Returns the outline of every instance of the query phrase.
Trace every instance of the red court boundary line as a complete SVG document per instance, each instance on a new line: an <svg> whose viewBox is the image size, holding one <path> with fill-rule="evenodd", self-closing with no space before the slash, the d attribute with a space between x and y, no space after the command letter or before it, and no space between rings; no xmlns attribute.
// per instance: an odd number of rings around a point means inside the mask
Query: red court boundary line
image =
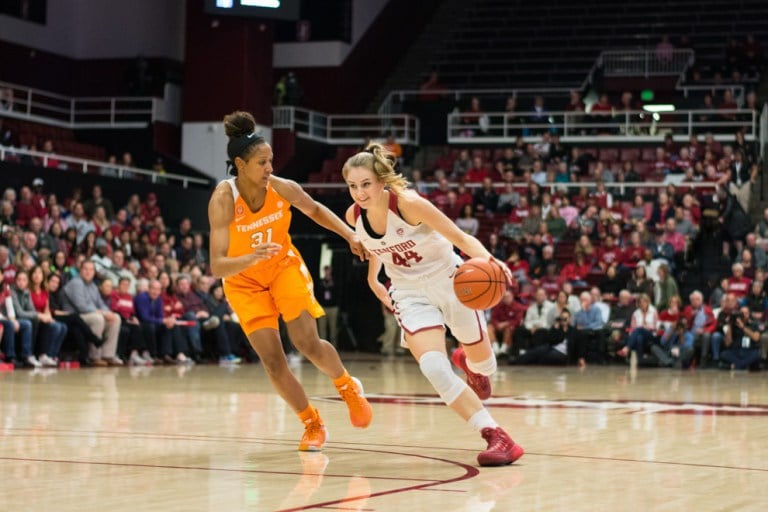
<svg viewBox="0 0 768 512"><path fill-rule="evenodd" d="M417 454L404 453L385 450L375 450L355 447L349 448L339 447L339 449L360 452L365 452L412 457L446 463L464 469L464 474L450 479L429 480L425 483L392 489L359 496L350 496L334 500L288 509L281 509L281 512L288 512L320 508L328 508L329 506L381 496L402 493L415 490L421 490L437 486L467 480L475 477L481 472L476 467L453 460ZM132 467L152 469L170 469L225 472L253 474L279 474L302 475L307 473L284 472L230 468L211 468L190 466L160 465L132 463L121 463L101 461L82 461L76 460L9 457L0 456L0 460L23 462L34 462L89 465L119 467ZM180 440L225 441L212 437L199 439L191 439L178 436L168 436L158 435L156 436ZM370 477L370 479L380 479L414 481L413 479L388 477ZM282 445L286 442L273 442L268 444L277 444ZM344 475L349 478L363 475ZM91 434L99 434L100 432L92 430ZM74 431L80 433L86 433L89 431ZM255 442L265 444L263 441ZM125 435L131 435L126 431Z"/></svg>
<svg viewBox="0 0 768 512"><path fill-rule="evenodd" d="M243 443L256 443L278 445L292 445L291 442L272 438L226 437L199 435L184 436L172 434L110 431L96 431L61 429L19 428L13 427L5 430L56 432L66 432L84 434L116 434L126 436L139 436L165 438L173 440L216 441ZM525 455L534 456L572 458L600 461L606 461L685 466L719 469L768 472L768 468L757 468L671 461L589 456L583 455L548 453L526 451ZM358 451L367 450L356 446L383 446L391 448L429 450L444 450L476 453L476 449L441 446L410 445L382 443L366 443L347 441L343 442L328 442L325 446L336 449ZM421 481L435 481L426 479L403 478L400 480ZM369 477L374 478L386 479L392 477ZM380 453L400 453L383 451Z"/></svg>

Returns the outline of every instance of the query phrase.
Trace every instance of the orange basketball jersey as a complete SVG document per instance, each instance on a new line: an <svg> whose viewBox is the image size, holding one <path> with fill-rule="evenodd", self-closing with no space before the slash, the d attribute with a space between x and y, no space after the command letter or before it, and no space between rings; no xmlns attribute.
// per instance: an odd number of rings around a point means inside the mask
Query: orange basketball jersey
<svg viewBox="0 0 768 512"><path fill-rule="evenodd" d="M282 245L280 252L269 259L257 263L238 274L227 278L227 282L237 280L242 276L266 285L264 278L269 276L275 263L283 259L293 247L289 233L291 218L291 204L282 197L268 184L264 204L258 212L252 212L244 199L240 196L234 179L228 180L233 191L234 197L234 217L229 227L229 242L228 257L237 257L252 252L258 244L272 242Z"/></svg>

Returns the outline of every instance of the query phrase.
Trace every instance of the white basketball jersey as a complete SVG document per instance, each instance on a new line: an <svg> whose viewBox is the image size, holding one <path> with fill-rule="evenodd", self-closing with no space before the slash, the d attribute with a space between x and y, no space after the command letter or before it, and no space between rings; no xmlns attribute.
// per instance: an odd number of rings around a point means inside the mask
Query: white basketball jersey
<svg viewBox="0 0 768 512"><path fill-rule="evenodd" d="M395 286L406 285L418 277L422 278L457 265L462 259L454 253L452 243L424 223L413 227L401 218L397 206L397 198L394 193L390 193L389 209L387 214L386 231L382 237L373 232L365 216L366 212L356 205L354 209L355 223L355 231L364 246L382 261L387 275Z"/></svg>

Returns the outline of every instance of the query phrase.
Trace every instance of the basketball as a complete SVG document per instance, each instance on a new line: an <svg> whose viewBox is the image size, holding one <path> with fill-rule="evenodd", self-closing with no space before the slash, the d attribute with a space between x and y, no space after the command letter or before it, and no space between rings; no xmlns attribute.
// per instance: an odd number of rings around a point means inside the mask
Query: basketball
<svg viewBox="0 0 768 512"><path fill-rule="evenodd" d="M453 284L455 294L461 303L472 309L483 310L493 307L499 303L502 298L507 286L507 278L502 268L495 262L480 258L471 258L460 265L454 276Z"/></svg>

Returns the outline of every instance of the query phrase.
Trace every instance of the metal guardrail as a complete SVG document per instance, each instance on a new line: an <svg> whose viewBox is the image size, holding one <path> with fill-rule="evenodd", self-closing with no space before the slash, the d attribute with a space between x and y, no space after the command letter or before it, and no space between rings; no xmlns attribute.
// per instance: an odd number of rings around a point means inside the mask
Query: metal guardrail
<svg viewBox="0 0 768 512"><path fill-rule="evenodd" d="M747 140L755 140L758 134L758 113L751 110L736 109L732 110L686 110L658 113L642 111L629 111L598 113L568 112L548 112L536 119L530 113L526 116L508 114L504 112L472 113L452 113L448 115L447 130L447 139L450 144L480 144L511 143L521 134L528 142L538 141L542 132L548 131L559 134L563 142L659 142L668 132L679 139L687 140L690 136L711 132L720 140L731 140L735 131L742 128Z"/></svg>
<svg viewBox="0 0 768 512"><path fill-rule="evenodd" d="M604 182L605 189L618 189L619 193L624 194L626 189L636 189L665 188L671 184L683 189L714 189L717 184L710 182L682 182L684 175L668 175L664 180L639 182ZM568 189L593 188L597 187L597 182L571 182L567 183L553 182L547 182L539 185L542 191L547 191L554 194L557 190ZM316 189L335 190L341 193L348 193L348 186L344 183L302 183L301 186L306 189ZM419 185L429 191L438 188L440 184L436 182L424 182ZM464 187L471 191L482 187L482 183L462 183ZM503 190L506 185L503 181L492 184L496 190ZM527 186L522 182L515 182L514 187L518 192L520 188ZM460 184L456 182L450 182L449 187L455 190Z"/></svg>
<svg viewBox="0 0 768 512"><path fill-rule="evenodd" d="M679 85L676 89L683 92L684 97L688 98L693 93L699 92L706 93L706 92L721 93L730 90L733 94L735 102L739 105L743 105L746 91L744 85L730 84L719 84L721 85L712 84L708 85L704 84L699 85Z"/></svg>
<svg viewBox="0 0 768 512"><path fill-rule="evenodd" d="M0 161L22 161L22 157L28 157L36 160L41 167L48 167L49 161L54 159L60 163L66 164L67 171L97 174L114 177L121 179L135 179L139 176L147 176L152 184L180 182L183 187L187 188L189 184L198 184L206 186L211 184L210 180L171 173L161 173L151 170L123 166L106 162L82 159L63 155L53 154L0 145Z"/></svg>
<svg viewBox="0 0 768 512"><path fill-rule="evenodd" d="M287 129L295 132L297 136L329 144L351 145L362 144L369 139L377 139L392 134L399 144L419 145L420 135L419 119L414 116L406 114L392 115L331 115L296 107L283 107L273 107L273 129Z"/></svg>
<svg viewBox="0 0 768 512"><path fill-rule="evenodd" d="M765 154L768 149L766 146L768 145L768 104L764 104L762 110L760 117L759 144L760 157L765 162Z"/></svg>
<svg viewBox="0 0 768 512"><path fill-rule="evenodd" d="M472 97L477 97L482 101L486 99L505 101L508 97L523 98L532 98L536 96L542 96L546 100L550 98L556 98L560 100L567 97L571 91L580 87L568 88L559 88L524 88L502 89L461 89L427 90L416 89L406 90L395 90L390 92L379 107L378 113L382 115L389 115L402 112L398 106L407 101L424 97L441 98L450 98L457 102Z"/></svg>
<svg viewBox="0 0 768 512"><path fill-rule="evenodd" d="M613 50L600 52L599 60L604 76L614 77L619 76L642 76L647 78L653 76L679 75L694 63L694 51L690 49L675 49L667 52L652 50Z"/></svg>
<svg viewBox="0 0 768 512"><path fill-rule="evenodd" d="M4 116L74 129L81 128L142 128L155 121L164 121L176 124L180 122L178 105L173 104L180 101L180 96L173 91L178 87L166 83L165 98L145 97L72 97L6 82L0 82L0 90L4 99L8 102L8 106L1 111Z"/></svg>

